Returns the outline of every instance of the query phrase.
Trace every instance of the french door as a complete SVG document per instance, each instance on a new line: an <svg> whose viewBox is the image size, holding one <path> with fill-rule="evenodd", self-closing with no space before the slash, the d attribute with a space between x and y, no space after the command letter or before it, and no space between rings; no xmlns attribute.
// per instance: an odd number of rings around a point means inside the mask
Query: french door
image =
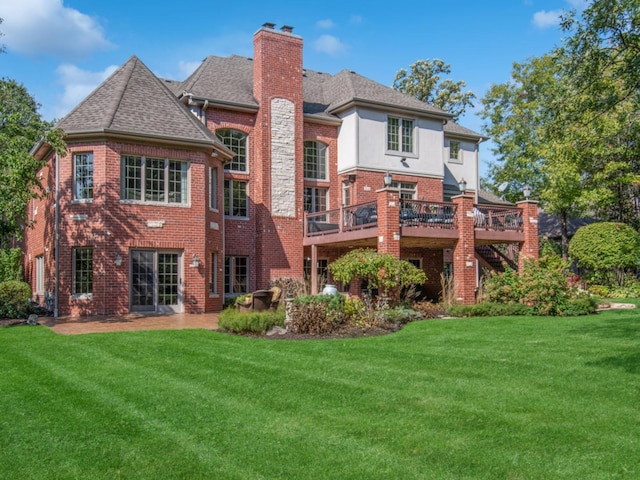
<svg viewBox="0 0 640 480"><path fill-rule="evenodd" d="M130 257L130 283L131 287L130 298L132 312L152 312L165 313L172 312L179 313L183 311L182 286L182 253L173 251L145 250L132 250Z"/></svg>

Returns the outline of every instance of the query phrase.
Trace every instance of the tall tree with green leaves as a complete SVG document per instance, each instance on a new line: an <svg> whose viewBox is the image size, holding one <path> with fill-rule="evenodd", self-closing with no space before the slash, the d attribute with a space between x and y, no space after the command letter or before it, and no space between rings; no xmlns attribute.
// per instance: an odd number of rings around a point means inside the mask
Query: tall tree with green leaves
<svg viewBox="0 0 640 480"><path fill-rule="evenodd" d="M417 61L410 66L410 70L402 69L397 72L393 84L394 89L412 96L423 102L433 105L453 115L455 122L470 107L474 106L473 101L476 97L472 91L465 90L466 84L463 80L455 81L448 78L443 79L442 75L449 75L451 71L450 65L439 59L427 59Z"/></svg>
<svg viewBox="0 0 640 480"><path fill-rule="evenodd" d="M2 78L0 82L0 246L7 246L13 237L21 238L24 226L28 226L25 219L26 207L29 200L42 194L42 188L36 175L45 163L36 160L30 151L42 137L60 154L65 150L62 132L52 128L52 124L42 120L37 110L39 106L24 86L13 80Z"/></svg>

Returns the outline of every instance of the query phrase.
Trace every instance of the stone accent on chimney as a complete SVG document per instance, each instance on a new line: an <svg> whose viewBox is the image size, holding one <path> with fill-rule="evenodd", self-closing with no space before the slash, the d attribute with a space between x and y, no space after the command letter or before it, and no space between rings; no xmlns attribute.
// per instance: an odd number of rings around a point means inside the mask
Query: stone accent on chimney
<svg viewBox="0 0 640 480"><path fill-rule="evenodd" d="M295 176L296 171L295 164L295 144L291 141L295 134L295 114L293 102L280 98L273 98L271 102L271 200L271 211L274 216L296 217Z"/></svg>

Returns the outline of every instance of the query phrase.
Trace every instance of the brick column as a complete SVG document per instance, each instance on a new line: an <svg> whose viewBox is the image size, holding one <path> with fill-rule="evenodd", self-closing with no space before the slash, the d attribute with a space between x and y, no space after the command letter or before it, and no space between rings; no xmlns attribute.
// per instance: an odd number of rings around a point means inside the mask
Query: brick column
<svg viewBox="0 0 640 480"><path fill-rule="evenodd" d="M516 205L523 210L522 218L523 220L524 242L520 245L518 268L521 273L526 259L538 258L539 254L538 213L538 202L528 200L519 202Z"/></svg>
<svg viewBox="0 0 640 480"><path fill-rule="evenodd" d="M474 200L474 196L470 194L462 194L451 199L456 206L456 220L459 233L459 237L453 250L453 270L456 300L461 303L466 304L474 304L477 281L476 274L475 245L474 218L473 214Z"/></svg>
<svg viewBox="0 0 640 480"><path fill-rule="evenodd" d="M395 258L400 258L400 212L399 193L396 189L385 188L377 191L377 212L378 234L378 245L377 250L381 253L391 253Z"/></svg>

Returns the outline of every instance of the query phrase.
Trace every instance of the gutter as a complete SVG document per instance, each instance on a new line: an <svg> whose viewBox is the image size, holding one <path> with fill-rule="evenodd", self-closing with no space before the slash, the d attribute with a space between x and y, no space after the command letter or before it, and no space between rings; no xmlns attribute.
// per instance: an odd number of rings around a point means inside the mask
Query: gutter
<svg viewBox="0 0 640 480"><path fill-rule="evenodd" d="M59 263L59 247L60 225L59 202L60 198L59 177L59 158L58 154L54 154L55 168L55 206L54 210L55 214L54 227L55 232L54 241L54 247L55 251L54 256L55 273L54 284L54 318L58 318L59 314L58 310L59 304L59 278L60 274Z"/></svg>

